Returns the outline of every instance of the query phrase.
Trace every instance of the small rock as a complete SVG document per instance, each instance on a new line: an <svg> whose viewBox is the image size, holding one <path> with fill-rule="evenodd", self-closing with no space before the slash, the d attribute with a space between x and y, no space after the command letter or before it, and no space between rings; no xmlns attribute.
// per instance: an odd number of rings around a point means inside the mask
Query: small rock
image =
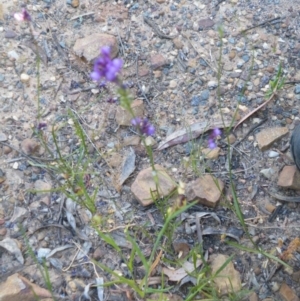
<svg viewBox="0 0 300 301"><path fill-rule="evenodd" d="M228 55L230 60L234 59L236 56L236 51L232 50L228 53L230 54Z"/></svg>
<svg viewBox="0 0 300 301"><path fill-rule="evenodd" d="M22 73L20 77L21 82L26 83L24 84L28 84L30 80L30 78L28 74L24 73Z"/></svg>
<svg viewBox="0 0 300 301"><path fill-rule="evenodd" d="M135 197L143 206L147 206L153 203L158 198L166 196L176 188L176 186L171 178L167 173L165 169L161 166L156 164L155 167L157 174L158 181L159 185L158 190L160 191L156 191L156 185L153 176L153 172L151 167L148 168L141 171L131 186L131 190Z"/></svg>
<svg viewBox="0 0 300 301"><path fill-rule="evenodd" d="M249 297L249 301L259 301L258 297L256 293L257 292L252 292L250 296Z"/></svg>
<svg viewBox="0 0 300 301"><path fill-rule="evenodd" d="M126 146L135 146L140 144L141 138L138 136L132 136L124 138L124 140L123 145Z"/></svg>
<svg viewBox="0 0 300 301"><path fill-rule="evenodd" d="M174 45L176 49L182 49L183 47L184 46L182 41L178 38L174 38L173 41Z"/></svg>
<svg viewBox="0 0 300 301"><path fill-rule="evenodd" d="M5 282L0 283L0 300L7 301L19 301L19 300L27 301L44 298L51 298L52 296L51 292L31 282L25 278L18 274L14 274L8 277ZM20 295L22 298L20 299Z"/></svg>
<svg viewBox="0 0 300 301"><path fill-rule="evenodd" d="M214 21L208 18L206 19L202 19L198 21L198 26L199 26L198 30L203 30L211 27L214 26L215 22L214 24Z"/></svg>
<svg viewBox="0 0 300 301"><path fill-rule="evenodd" d="M21 143L21 148L24 153L28 155L30 155L38 151L40 147L40 146L35 140L30 138L25 138Z"/></svg>
<svg viewBox="0 0 300 301"><path fill-rule="evenodd" d="M17 35L13 30L9 30L9 29L5 31L5 38L10 39L12 39L16 37Z"/></svg>
<svg viewBox="0 0 300 301"><path fill-rule="evenodd" d="M235 143L236 139L235 135L231 134L229 134L228 139L228 140L231 145ZM227 139L223 140L227 143Z"/></svg>
<svg viewBox="0 0 300 301"><path fill-rule="evenodd" d="M208 88L211 90L217 88L218 84L217 82L212 80L213 81L209 81L208 84Z"/></svg>
<svg viewBox="0 0 300 301"><path fill-rule="evenodd" d="M287 127L276 127L272 128L268 128L264 129L256 135L256 139L258 143L258 147L263 151L264 151L271 147L271 145L280 139L284 136L288 134L289 131Z"/></svg>
<svg viewBox="0 0 300 301"><path fill-rule="evenodd" d="M78 7L80 2L78 1L80 0L67 0L67 4L73 7L73 8L77 8Z"/></svg>
<svg viewBox="0 0 300 301"><path fill-rule="evenodd" d="M295 190L300 190L300 173L297 168L296 166L285 166L280 173L278 179L277 185L281 187L294 189Z"/></svg>
<svg viewBox="0 0 300 301"><path fill-rule="evenodd" d="M117 124L121 126L131 126L131 123L132 117L131 113L127 111L127 110L120 106L118 106L116 112L116 116L115 116ZM144 105L142 100L138 99L132 102L131 107L135 117L142 117L144 114Z"/></svg>
<svg viewBox="0 0 300 301"><path fill-rule="evenodd" d="M275 171L271 168L266 168L268 169L263 169L260 171L260 175L261 174L267 179L271 180L274 175L275 175Z"/></svg>
<svg viewBox="0 0 300 301"><path fill-rule="evenodd" d="M272 204L268 202L266 202L264 206L267 211L271 213L273 213L275 210L276 208L277 207Z"/></svg>
<svg viewBox="0 0 300 301"><path fill-rule="evenodd" d="M157 143L155 139L151 136L148 136L147 138L146 136L145 143L147 146L153 146Z"/></svg>
<svg viewBox="0 0 300 301"><path fill-rule="evenodd" d="M279 156L279 153L275 151L270 151L268 155L269 158L274 158Z"/></svg>
<svg viewBox="0 0 300 301"><path fill-rule="evenodd" d="M177 81L175 80L171 80L169 84L169 87L172 88L176 88L177 84Z"/></svg>
<svg viewBox="0 0 300 301"><path fill-rule="evenodd" d="M216 147L212 149L208 148L203 149L202 152L204 155L206 159L210 159L215 160L213 159L218 159L220 152L221 149L218 147Z"/></svg>
<svg viewBox="0 0 300 301"><path fill-rule="evenodd" d="M241 281L239 272L234 269L234 265L231 261L224 267L225 262L228 260L228 256L220 254L211 257L211 272L213 276L218 270L222 268L221 272L219 272L213 281L220 296L231 294L237 292L241 289Z"/></svg>
<svg viewBox="0 0 300 301"><path fill-rule="evenodd" d="M40 195L45 196L49 194L51 189L52 189L52 185L51 183L45 182L41 180L36 180L34 184L34 188L37 192L42 191L39 193L43 193Z"/></svg>
<svg viewBox="0 0 300 301"><path fill-rule="evenodd" d="M205 90L201 92L200 97L202 101L207 101L209 97L209 91L207 90Z"/></svg>
<svg viewBox="0 0 300 301"><path fill-rule="evenodd" d="M201 100L200 97L201 96L195 95L193 97L192 95L191 104L193 106L199 106Z"/></svg>
<svg viewBox="0 0 300 301"><path fill-rule="evenodd" d="M98 261L99 260L106 254L105 249L104 251L103 247L97 247L92 256L93 258L94 259Z"/></svg>
<svg viewBox="0 0 300 301"><path fill-rule="evenodd" d="M3 142L7 141L7 137L4 133L0 132L0 142Z"/></svg>
<svg viewBox="0 0 300 301"><path fill-rule="evenodd" d="M79 56L84 58L90 63L99 56L100 52L100 49L104 46L110 46L111 48L111 57L114 58L117 56L119 50L118 43L118 42L115 36L107 34L99 33L95 33L91 35L80 39L77 39L73 48L74 52Z"/></svg>
<svg viewBox="0 0 300 301"><path fill-rule="evenodd" d="M300 94L300 85L299 84L295 86L294 93L296 94Z"/></svg>
<svg viewBox="0 0 300 301"><path fill-rule="evenodd" d="M293 289L289 287L286 283L282 283L280 288L279 293L282 297L284 301L299 301L299 299Z"/></svg>
<svg viewBox="0 0 300 301"><path fill-rule="evenodd" d="M150 59L151 67L155 70L156 70L168 64L168 62L166 58L161 54L153 54L155 55L151 55Z"/></svg>
<svg viewBox="0 0 300 301"><path fill-rule="evenodd" d="M186 185L186 197L189 202L196 200L201 204L210 207L215 207L219 201L222 194L224 188L224 184L221 180L217 179L210 175L204 175L204 176L190 182Z"/></svg>

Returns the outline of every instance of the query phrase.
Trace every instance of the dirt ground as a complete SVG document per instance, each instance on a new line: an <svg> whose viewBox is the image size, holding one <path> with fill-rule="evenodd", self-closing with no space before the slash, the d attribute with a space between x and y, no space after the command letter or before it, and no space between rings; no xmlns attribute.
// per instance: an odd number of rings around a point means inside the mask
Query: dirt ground
<svg viewBox="0 0 300 301"><path fill-rule="evenodd" d="M279 202L267 193L273 188L283 195L295 195L295 191L280 189L277 184L278 175L283 166L294 164L279 153L288 153L289 137L299 121L300 77L300 0L289 1L277 0L246 1L242 0L215 1L197 0L107 1L71 0L17 1L1 0L0 5L0 97L1 103L0 120L0 280L4 284L8 276L18 273L43 288L46 284L28 251L28 243L36 255L57 249L57 254L47 261L54 294L60 300L80 300L85 286L96 278L93 266L82 264L83 252L72 264L78 246L86 250L86 254L112 269L126 274L126 269L117 253L102 240L91 225L92 215L82 206L74 206L59 187L65 187L68 175L57 172L56 163L50 160L51 152L58 156L52 134L53 128L57 135L57 144L63 156L71 155L69 159L75 166L80 157L77 151L80 143L74 129L74 118L78 120L87 138L86 184L90 193L98 189L96 200L97 213L102 221L102 230L109 231L125 254L130 254L130 246L124 237L124 228L131 224L133 234L145 254L150 254L153 244L153 235L162 228L163 218L157 205L143 207L132 195L131 186L140 171L150 166L150 162L142 145L127 142L138 135L131 126L120 126L117 119L119 105L114 85L108 91L98 87L90 79L91 64L75 54L74 47L77 40L94 34L105 33L115 37L119 48L118 56L125 62L122 77L134 99L142 100L148 118L156 127L154 149L173 133L197 122L212 121L220 118L220 107L226 119L231 119L238 104L237 121L264 102L269 83L275 76L281 64L286 83L269 104L241 124L232 134L235 141L243 139L232 154L232 175L240 204L250 236L259 248L279 258L296 241L296 245L288 261L292 269L287 269L261 255L238 249L227 244L220 234L225 232L230 239L249 249L252 245L232 209L232 203L223 200L213 209L200 204L188 210L172 237L174 241L183 241L191 248L199 242L196 231L188 231L187 220L202 212L215 213L222 223L212 218L205 219L202 226L210 234L204 235L203 248L211 256L215 254L234 255L233 262L244 288L255 291L257 300L290 300L283 291L283 284L300 297L300 267L297 240L300 235L299 222L300 212L298 203ZM165 168L174 181L187 183L206 173L211 173L225 183L225 196L231 201L230 178L226 165L228 149L224 133L217 142L219 150L214 160L201 160L195 154L195 145L206 145L207 135L154 152L154 161ZM287 127L288 133L264 151L257 146L256 133L273 127ZM116 183L122 164L129 151L134 151L136 158L135 171L121 186ZM33 35L39 46L40 70L37 75L36 47L27 23L17 22L12 15L25 5L32 18ZM106 300L135 300L135 295L128 296L120 287L105 290ZM188 287L176 285L173 292L185 299ZM97 268L105 282L111 280L110 275ZM136 272L140 279L144 273L137 263ZM97 293L93 290L90 300L98 300ZM77 226L71 227L70 211Z"/></svg>

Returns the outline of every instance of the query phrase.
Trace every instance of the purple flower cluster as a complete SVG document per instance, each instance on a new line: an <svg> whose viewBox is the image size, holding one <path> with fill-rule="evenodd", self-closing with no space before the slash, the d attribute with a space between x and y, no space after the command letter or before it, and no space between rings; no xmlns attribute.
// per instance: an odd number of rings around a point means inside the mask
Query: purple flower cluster
<svg viewBox="0 0 300 301"><path fill-rule="evenodd" d="M101 50L101 55L96 59L94 63L93 72L91 73L91 77L94 81L98 81L101 79L103 79L110 82L116 82L118 74L120 71L123 65L123 61L119 58L111 59L111 50L109 46L104 46Z"/></svg>
<svg viewBox="0 0 300 301"><path fill-rule="evenodd" d="M31 21L31 17L25 8L22 8L22 12L20 13L16 13L14 14L14 18L18 21L25 21L29 22Z"/></svg>
<svg viewBox="0 0 300 301"><path fill-rule="evenodd" d="M221 135L221 130L219 128L215 128L211 133L208 140L208 145L210 149L212 149L216 148L216 145L215 141L217 137Z"/></svg>
<svg viewBox="0 0 300 301"><path fill-rule="evenodd" d="M150 136L154 135L155 131L155 127L150 123L148 119L144 118L136 117L135 118L131 120L131 124L137 128L140 132L142 134L144 134Z"/></svg>

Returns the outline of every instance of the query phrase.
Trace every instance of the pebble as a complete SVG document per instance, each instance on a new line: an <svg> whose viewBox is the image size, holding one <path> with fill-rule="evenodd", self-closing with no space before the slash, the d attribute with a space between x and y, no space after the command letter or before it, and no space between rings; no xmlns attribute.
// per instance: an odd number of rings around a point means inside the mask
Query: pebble
<svg viewBox="0 0 300 301"><path fill-rule="evenodd" d="M212 80L213 81L209 81L208 84L208 88L211 90L217 88L218 84L217 82ZM207 99L209 96L208 94L208 96Z"/></svg>
<svg viewBox="0 0 300 301"><path fill-rule="evenodd" d="M0 74L0 82L3 82L5 78L6 77L2 74Z"/></svg>
<svg viewBox="0 0 300 301"><path fill-rule="evenodd" d="M261 173L265 178L270 180L275 174L275 172L272 168L266 168L268 169L263 169L260 171L260 175Z"/></svg>
<svg viewBox="0 0 300 301"><path fill-rule="evenodd" d="M274 158L279 156L279 153L278 153L274 151L270 151L268 155L269 158Z"/></svg>
<svg viewBox="0 0 300 301"><path fill-rule="evenodd" d="M300 94L300 85L299 84L295 86L294 93L296 94Z"/></svg>
<svg viewBox="0 0 300 301"><path fill-rule="evenodd" d="M209 91L207 90L205 90L201 92L200 97L202 101L203 102L208 100L209 96Z"/></svg>
<svg viewBox="0 0 300 301"><path fill-rule="evenodd" d="M196 95L192 97L191 104L193 106L199 106L200 102L201 101L200 96Z"/></svg>

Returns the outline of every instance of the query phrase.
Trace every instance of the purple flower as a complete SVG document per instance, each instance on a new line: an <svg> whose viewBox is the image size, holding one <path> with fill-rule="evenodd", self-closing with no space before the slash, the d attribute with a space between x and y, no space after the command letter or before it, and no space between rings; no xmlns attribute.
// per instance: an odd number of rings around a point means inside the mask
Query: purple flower
<svg viewBox="0 0 300 301"><path fill-rule="evenodd" d="M94 81L98 81L101 79L105 79L110 82L114 82L117 80L117 76L123 65L123 61L121 59L117 58L112 60L110 52L111 50L109 46L104 46L101 50L101 56L96 59L94 63L93 72L91 73L91 77Z"/></svg>
<svg viewBox="0 0 300 301"><path fill-rule="evenodd" d="M131 120L131 124L137 128L138 128L141 133L150 136L154 135L155 131L155 127L145 118L135 117L135 118Z"/></svg>
<svg viewBox="0 0 300 301"><path fill-rule="evenodd" d="M216 138L221 135L221 130L219 128L215 128L211 133L208 140L208 145L210 149L214 149L216 147L216 143L215 142Z"/></svg>
<svg viewBox="0 0 300 301"><path fill-rule="evenodd" d="M31 21L31 17L25 8L22 8L22 12L20 13L16 13L14 14L14 18L18 21L26 21L30 22Z"/></svg>

